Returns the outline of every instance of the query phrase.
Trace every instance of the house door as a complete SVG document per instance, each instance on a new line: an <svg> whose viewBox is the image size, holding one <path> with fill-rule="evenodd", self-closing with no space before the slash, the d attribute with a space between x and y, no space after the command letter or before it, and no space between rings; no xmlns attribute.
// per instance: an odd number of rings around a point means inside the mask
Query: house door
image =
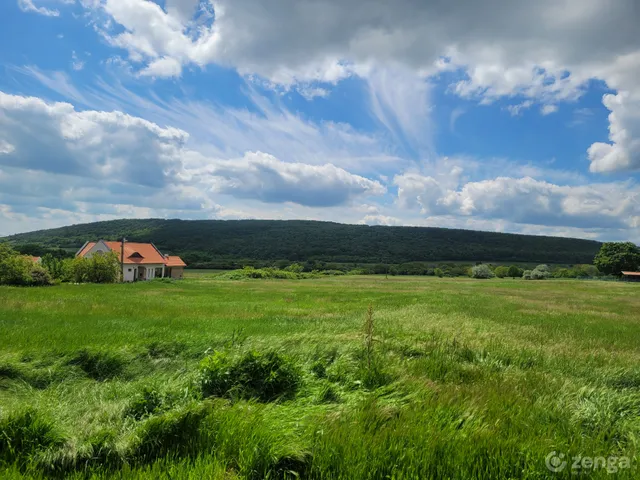
<svg viewBox="0 0 640 480"><path fill-rule="evenodd" d="M145 280L145 276L146 268L144 267L139 267L138 270L138 280Z"/></svg>

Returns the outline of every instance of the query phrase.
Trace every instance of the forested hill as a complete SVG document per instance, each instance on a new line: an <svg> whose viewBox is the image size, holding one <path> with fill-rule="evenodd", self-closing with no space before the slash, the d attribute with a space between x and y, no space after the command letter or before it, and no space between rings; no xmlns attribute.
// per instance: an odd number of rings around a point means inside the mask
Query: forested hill
<svg viewBox="0 0 640 480"><path fill-rule="evenodd" d="M313 221L240 220L178 220L144 219L140 220L118 220L83 224L16 235L4 238L15 245L38 244L48 247L60 247L71 250L79 248L84 242L98 239L115 240L125 236L129 241L152 242L163 252L181 255L190 264L205 264L222 260L272 260L377 263L400 263L416 261L486 261L560 263L566 264L591 263L600 246L599 242L568 238L522 235L438 228L352 225Z"/></svg>

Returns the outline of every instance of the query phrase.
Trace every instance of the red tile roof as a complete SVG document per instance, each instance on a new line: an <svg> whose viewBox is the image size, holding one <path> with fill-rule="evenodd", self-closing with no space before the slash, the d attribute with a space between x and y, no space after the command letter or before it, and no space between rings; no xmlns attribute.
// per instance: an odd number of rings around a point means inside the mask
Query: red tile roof
<svg viewBox="0 0 640 480"><path fill-rule="evenodd" d="M634 272L626 271L622 271L621 273L626 276L640 276L640 272Z"/></svg>
<svg viewBox="0 0 640 480"><path fill-rule="evenodd" d="M165 265L168 267L185 267L186 263L178 256L170 256L166 255L166 261Z"/></svg>
<svg viewBox="0 0 640 480"><path fill-rule="evenodd" d="M153 244L147 243L125 242L124 247L124 264L164 264L167 266L187 266L178 256L163 256ZM121 242L117 241L102 241L110 250L116 253L121 262ZM97 242L88 242L76 255L83 257L95 246Z"/></svg>

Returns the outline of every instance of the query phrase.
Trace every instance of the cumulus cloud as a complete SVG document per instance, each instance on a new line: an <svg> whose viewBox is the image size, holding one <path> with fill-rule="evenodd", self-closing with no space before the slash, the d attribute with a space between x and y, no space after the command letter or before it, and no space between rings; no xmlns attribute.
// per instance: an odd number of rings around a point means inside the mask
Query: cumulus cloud
<svg viewBox="0 0 640 480"><path fill-rule="evenodd" d="M116 111L77 110L70 103L50 103L39 98L10 95L0 92L0 204L11 205L12 214L39 214L41 208L63 211L77 211L82 204L92 206L84 210L99 217L104 207L117 205L123 215L126 207L148 212L174 211L174 216L212 215L221 216L224 208L220 206L217 199L233 197L269 203L290 203L306 206L335 206L345 204L357 197L385 193L384 187L378 182L349 172L330 163L312 165L300 162L286 162L260 152L248 153L238 160L204 154L187 146L189 135L181 129L160 126L155 123Z"/></svg>
<svg viewBox="0 0 640 480"><path fill-rule="evenodd" d="M640 92L635 98L627 92L622 92L615 95L609 94L604 96L604 104L611 112L609 116L609 136L611 143L596 142L589 148L588 152L590 163L590 171L595 172L610 172L620 170L640 170Z"/></svg>
<svg viewBox="0 0 640 480"><path fill-rule="evenodd" d="M445 188L433 177L416 174L403 174L395 177L394 182L398 187L398 200L400 205L409 208L420 208L423 214L429 216L438 215L471 216L483 219L494 219L522 224L585 228L635 228L640 217L640 189L632 183L597 184L578 186L558 185L528 177L518 178L505 177L462 183L457 188Z"/></svg>
<svg viewBox="0 0 640 480"><path fill-rule="evenodd" d="M212 175L212 187L216 192L228 194L241 198L249 198L271 203L293 202L302 205L318 207L334 206L343 204L353 197L365 194L370 195L383 195L386 190L380 183L348 172L331 164L311 165L300 163L285 163L270 155L259 152L245 154L243 158L234 160L210 162L203 168L195 171L199 176Z"/></svg>
<svg viewBox="0 0 640 480"><path fill-rule="evenodd" d="M0 156L0 165L95 178L119 178L126 182L149 186L162 186L171 178L180 174L181 164L179 157L180 151L188 136L184 131L172 128L162 128L153 123L118 112L78 111L69 103L47 103L38 98L9 95L0 92L0 140L13 146L12 151Z"/></svg>

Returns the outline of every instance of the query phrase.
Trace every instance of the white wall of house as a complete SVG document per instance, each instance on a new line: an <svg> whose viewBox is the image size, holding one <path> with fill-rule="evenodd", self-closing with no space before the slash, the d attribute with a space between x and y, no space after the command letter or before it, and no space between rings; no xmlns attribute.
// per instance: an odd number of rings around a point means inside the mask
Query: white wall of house
<svg viewBox="0 0 640 480"><path fill-rule="evenodd" d="M155 278L160 278L164 277L165 267L163 264L125 264L124 266L123 275L124 281L145 280L149 280ZM156 272L157 268L159 272Z"/></svg>
<svg viewBox="0 0 640 480"><path fill-rule="evenodd" d="M164 265L162 264L151 264L149 265L144 265L147 269L146 275L146 279L161 278L164 276ZM161 271L156 275L156 269L160 269ZM139 268L141 267L140 265Z"/></svg>
<svg viewBox="0 0 640 480"><path fill-rule="evenodd" d="M137 271L137 266L133 265L127 265L126 263L123 267L123 278L124 282L132 282L135 280Z"/></svg>

